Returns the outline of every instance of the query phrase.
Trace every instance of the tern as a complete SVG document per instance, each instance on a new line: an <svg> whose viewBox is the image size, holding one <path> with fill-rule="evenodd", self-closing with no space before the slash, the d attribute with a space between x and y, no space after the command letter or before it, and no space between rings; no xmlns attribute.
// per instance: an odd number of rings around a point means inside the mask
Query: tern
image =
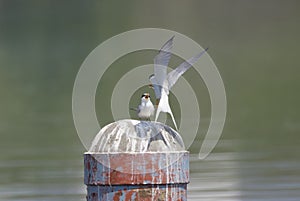
<svg viewBox="0 0 300 201"><path fill-rule="evenodd" d="M175 126L176 130L178 130L176 122L169 104L169 100L168 96L170 90L177 81L181 75L185 73L192 65L196 63L201 56L209 49L207 48L198 54L192 57L167 74L167 70L168 64L172 54L171 51L173 43L174 36L170 39L163 45L158 54L154 59L154 74L150 75L149 79L154 90L156 98L156 103L157 109L155 117L156 122L161 111L162 112L169 113Z"/></svg>
<svg viewBox="0 0 300 201"><path fill-rule="evenodd" d="M150 94L148 93L144 93L141 97L141 103L138 107L137 110L137 114L140 119L150 120L150 117L154 115L155 108L150 99Z"/></svg>

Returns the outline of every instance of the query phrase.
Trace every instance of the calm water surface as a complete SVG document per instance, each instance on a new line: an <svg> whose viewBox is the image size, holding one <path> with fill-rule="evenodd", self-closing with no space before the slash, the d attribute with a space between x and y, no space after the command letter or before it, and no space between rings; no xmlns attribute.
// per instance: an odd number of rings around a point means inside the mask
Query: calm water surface
<svg viewBox="0 0 300 201"><path fill-rule="evenodd" d="M85 200L85 187L83 183L83 156L84 150L76 134L72 117L72 93L75 77L82 63L88 54L102 42L115 35L133 29L149 27L156 27L174 30L190 37L202 46L210 48L208 52L216 64L224 82L228 102L227 117L222 139L209 157L201 162L191 154L190 168L191 174L188 195L188 200L221 201L300 201L300 127L299 60L300 28L300 1L293 0L239 1L166 1L158 5L149 1L89 1L85 3L81 1L10 1L1 0L0 5L0 201L62 201ZM134 67L151 63L156 52L142 51L129 54L113 63L99 84L96 99L96 108L99 121L102 126L114 120L110 109L110 95L119 78ZM198 81L202 78L191 71L186 73L185 78L192 83L199 98L202 120L206 118L210 119L210 103L205 84ZM199 125L203 131L198 136L200 141L209 125ZM169 64L174 67L181 63L173 56ZM136 94L135 102L131 106L138 105L140 94Z"/></svg>
<svg viewBox="0 0 300 201"><path fill-rule="evenodd" d="M202 161L197 160L196 155L192 154L190 159L191 181L188 187L188 200L201 200L214 201L223 200L233 201L237 200L254 201L264 201L268 200L277 201L298 201L300 197L300 159L296 160L291 158L285 159L275 157L283 151L280 150L276 151L261 153L213 152L209 157ZM83 183L83 160L81 155L72 159L65 158L63 159L35 159L35 158L23 160L8 160L0 165L0 200L15 201L56 201L85 200L85 186ZM225 146L224 150L230 150L230 147L225 147L236 143L233 141L227 140L219 143L219 146ZM294 148L293 152L299 148Z"/></svg>

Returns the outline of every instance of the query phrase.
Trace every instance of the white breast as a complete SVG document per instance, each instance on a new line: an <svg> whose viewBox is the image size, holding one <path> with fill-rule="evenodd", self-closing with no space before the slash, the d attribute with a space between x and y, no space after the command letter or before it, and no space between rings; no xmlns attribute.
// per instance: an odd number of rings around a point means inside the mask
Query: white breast
<svg viewBox="0 0 300 201"><path fill-rule="evenodd" d="M141 103L143 104L139 105L138 112L138 117L141 118L150 118L150 115L151 117L154 113L154 107L152 103L151 102L151 101L146 102L148 103Z"/></svg>

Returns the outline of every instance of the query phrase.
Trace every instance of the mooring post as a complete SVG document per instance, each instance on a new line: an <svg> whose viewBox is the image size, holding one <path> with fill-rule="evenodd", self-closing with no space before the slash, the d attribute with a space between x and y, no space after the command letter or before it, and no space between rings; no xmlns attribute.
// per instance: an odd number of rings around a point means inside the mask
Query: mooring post
<svg viewBox="0 0 300 201"><path fill-rule="evenodd" d="M175 131L169 127L163 124L155 122L147 122L131 120L122 120L108 125L101 130L95 138L89 152L84 153L84 181L87 186L87 201L155 201L159 200L178 201L183 201L187 200L187 185L189 182L189 153L184 150L184 146L180 135Z"/></svg>

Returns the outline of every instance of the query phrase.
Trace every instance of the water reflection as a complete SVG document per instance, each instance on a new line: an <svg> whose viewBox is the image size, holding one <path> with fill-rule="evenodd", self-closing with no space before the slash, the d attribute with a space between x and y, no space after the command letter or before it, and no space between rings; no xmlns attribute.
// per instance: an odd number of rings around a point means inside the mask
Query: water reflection
<svg viewBox="0 0 300 201"><path fill-rule="evenodd" d="M266 151L262 153L255 152L247 153L234 153L230 152L224 153L213 153L204 161L200 162L196 160L191 160L191 182L189 186L189 200L223 200L221 201L228 200L232 201L236 200L249 201L264 201L268 200L277 201L298 201L300 197L300 162L299 158L289 157L285 159L281 159L282 150L290 150L286 147L282 147L276 151ZM296 153L291 151L289 155L293 155ZM291 150L295 151L295 148Z"/></svg>
<svg viewBox="0 0 300 201"><path fill-rule="evenodd" d="M6 161L6 163L0 165L1 172L7 174L1 174L0 181L0 200L17 201L23 201L27 200L33 201L38 200L53 201L76 200L85 200L85 188L83 184L83 179L82 160L48 160L32 160L14 160Z"/></svg>
<svg viewBox="0 0 300 201"><path fill-rule="evenodd" d="M275 157L283 151L258 153L256 152L247 153L229 152L230 148L236 141L227 140L223 143L223 149L227 147L227 151L218 152L214 152L207 158L203 161L198 161L198 154L191 154L190 163L190 169L191 173L190 182L188 186L188 200L222 201L227 200L233 201L237 200L248 201L264 201L268 200L277 201L298 201L300 196L300 160L292 157L284 159L281 157ZM83 159L47 159L47 157L43 159L13 160L7 160L6 163L1 163L0 168L0 200L15 201L39 201L37 200L52 201L85 200L85 186L83 183ZM299 150L296 148L292 149L292 151Z"/></svg>
<svg viewBox="0 0 300 201"><path fill-rule="evenodd" d="M192 155L191 160L190 166L191 174L191 182L188 188L188 200L232 200L230 201L240 200L241 193L239 190L239 164L238 157L237 153L228 152L226 153L211 153L204 161L200 161L197 159L197 155Z"/></svg>

